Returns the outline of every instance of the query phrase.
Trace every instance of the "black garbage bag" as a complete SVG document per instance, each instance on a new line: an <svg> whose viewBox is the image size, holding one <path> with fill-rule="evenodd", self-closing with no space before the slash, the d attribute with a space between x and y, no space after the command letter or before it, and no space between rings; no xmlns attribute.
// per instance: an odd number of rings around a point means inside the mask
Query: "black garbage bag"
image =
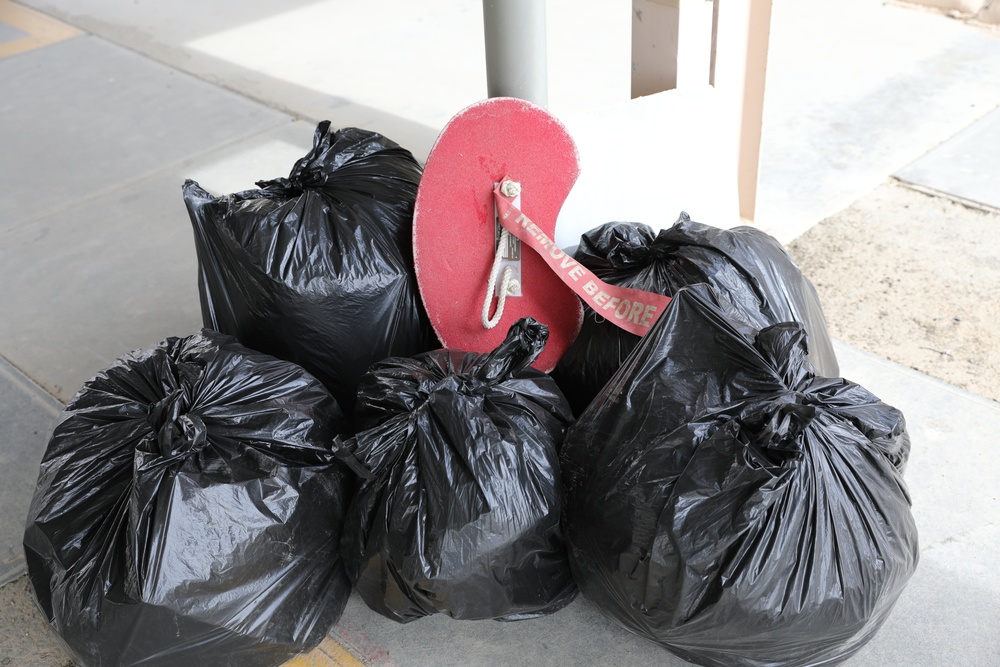
<svg viewBox="0 0 1000 667"><path fill-rule="evenodd" d="M409 152L379 134L353 127L331 132L328 120L317 125L313 149L295 164L288 178L257 182L259 188L215 198L190 179L184 184L183 195L192 221L199 263L199 285L204 326L235 336L246 346L299 364L322 381L349 413L352 409L358 380L372 363L394 355L407 356L436 348L438 343L419 298L412 257L412 217L421 168Z"/></svg>
<svg viewBox="0 0 1000 667"><path fill-rule="evenodd" d="M918 563L917 533L902 472L910 447L902 414L853 382L816 376L806 359L803 328L794 322L758 329L741 320L741 311L705 284L681 289L662 317L567 434L561 453L564 484L564 523L573 573L583 593L617 623L694 663L716 666L781 667L836 664L869 641L885 620Z"/></svg>
<svg viewBox="0 0 1000 667"><path fill-rule="evenodd" d="M230 337L206 330L187 338L170 338L151 349L132 352L86 383L68 405L44 455L24 534L28 574L38 606L78 663L89 667L213 665L239 667L276 666L319 643L342 613L351 589L337 548L352 477L332 454L331 442L346 427L343 415L327 389L298 366L246 349Z"/></svg>
<svg viewBox="0 0 1000 667"><path fill-rule="evenodd" d="M572 413L550 377L528 366L544 348L549 329L529 318L516 321L504 342L490 354L477 354L444 349L405 359L390 359L373 366L359 387L357 417L361 431L337 450L364 481L350 504L341 550L348 573L369 608L401 623L439 612L463 620L484 619L519 620L558 611L576 596L560 527L560 487L557 450Z"/></svg>
<svg viewBox="0 0 1000 667"><path fill-rule="evenodd" d="M830 377L839 376L839 369L816 290L774 238L752 227L740 227L730 230L718 229L692 221L684 212L671 228L657 232L641 223L610 222L583 235L573 257L607 283L670 296L686 285L709 283L739 307L749 321L758 328L790 321L802 323L808 335L809 359L818 373ZM619 328L586 305L581 332L552 373L578 416L583 411L638 343L640 337Z"/></svg>

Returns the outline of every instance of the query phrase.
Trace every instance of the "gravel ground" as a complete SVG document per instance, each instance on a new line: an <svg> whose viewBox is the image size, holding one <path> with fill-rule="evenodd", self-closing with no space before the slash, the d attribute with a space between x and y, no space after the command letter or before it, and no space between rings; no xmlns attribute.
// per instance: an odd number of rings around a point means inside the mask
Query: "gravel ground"
<svg viewBox="0 0 1000 667"><path fill-rule="evenodd" d="M886 183L841 212L815 226L788 246L789 252L818 289L832 337L996 401L1000 401L1000 214L970 208L943 198L924 195L893 181Z"/></svg>
<svg viewBox="0 0 1000 667"><path fill-rule="evenodd" d="M59 640L50 630L42 615L33 602L26 576L0 588L0 628L4 629L0 635L0 665L15 667L72 667L73 663L69 659Z"/></svg>

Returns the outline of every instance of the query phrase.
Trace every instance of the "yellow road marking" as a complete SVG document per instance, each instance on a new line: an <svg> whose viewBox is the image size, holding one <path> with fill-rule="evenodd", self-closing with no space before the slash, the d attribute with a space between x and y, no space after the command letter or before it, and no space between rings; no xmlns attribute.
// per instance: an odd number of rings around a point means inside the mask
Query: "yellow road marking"
<svg viewBox="0 0 1000 667"><path fill-rule="evenodd" d="M51 18L43 14L6 0L0 0L0 21L27 34L23 37L0 44L0 58L6 57L58 42L82 34L80 30Z"/></svg>
<svg viewBox="0 0 1000 667"><path fill-rule="evenodd" d="M363 663L353 655L343 646L328 636L318 647L308 654L296 658L291 661L284 663L283 667L365 667Z"/></svg>

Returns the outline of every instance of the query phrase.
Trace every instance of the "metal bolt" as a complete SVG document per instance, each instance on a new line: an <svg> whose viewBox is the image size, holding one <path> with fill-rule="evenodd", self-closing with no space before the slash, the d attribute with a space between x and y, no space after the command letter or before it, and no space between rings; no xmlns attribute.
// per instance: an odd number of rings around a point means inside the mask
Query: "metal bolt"
<svg viewBox="0 0 1000 667"><path fill-rule="evenodd" d="M515 197L521 192L521 187L519 183L509 180L505 180L501 186L501 193L507 197Z"/></svg>

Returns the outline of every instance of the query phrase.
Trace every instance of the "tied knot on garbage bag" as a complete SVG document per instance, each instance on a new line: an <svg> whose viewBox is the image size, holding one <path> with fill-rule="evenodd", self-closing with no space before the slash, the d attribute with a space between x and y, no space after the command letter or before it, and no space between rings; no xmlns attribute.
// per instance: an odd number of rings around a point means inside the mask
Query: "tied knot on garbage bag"
<svg viewBox="0 0 1000 667"><path fill-rule="evenodd" d="M363 480L350 505L341 548L349 576L370 608L394 620L405 623L436 612L464 620L485 619L517 620L552 613L572 601L576 590L569 571L560 524L558 447L573 415L551 377L529 366L543 349L549 330L528 317L515 323L500 346L486 354L443 349L408 358L391 358L374 365L359 385L356 417L357 435L336 441L337 453Z"/></svg>
<svg viewBox="0 0 1000 667"><path fill-rule="evenodd" d="M317 126L312 149L294 164L288 177L257 181L257 186L283 196L296 196L309 189L318 190L327 188L334 194L341 185L351 190L352 179L362 174L369 178L388 183L399 176L380 169L380 162L396 157L405 165L413 159L409 152L378 134L357 128L345 128L339 131L331 131L331 121L322 121ZM368 188L360 188L352 192L371 199L377 195Z"/></svg>
<svg viewBox="0 0 1000 667"><path fill-rule="evenodd" d="M563 520L573 573L582 592L613 620L694 663L720 667L801 667L834 664L849 658L878 632L914 571L919 557L917 533L902 472L911 447L902 414L853 382L816 374L807 356L805 330L797 322L758 327L722 292L704 284L679 289L669 308L568 431L561 453L564 488Z"/></svg>
<svg viewBox="0 0 1000 667"><path fill-rule="evenodd" d="M165 457L201 450L207 444L207 430L204 422L200 416L189 412L191 405L190 388L181 386L152 406L149 415L149 423L154 432L158 453ZM144 449L141 443L138 448Z"/></svg>
<svg viewBox="0 0 1000 667"><path fill-rule="evenodd" d="M330 393L299 366L247 349L229 336L205 330L184 338L169 338L155 347L126 355L84 385L67 406L43 456L24 535L25 560L35 600L78 664L96 667L143 664L201 664L273 667L318 644L339 617L351 592L338 548L351 480L329 445L349 424Z"/></svg>
<svg viewBox="0 0 1000 667"><path fill-rule="evenodd" d="M703 283L709 284L740 309L744 317L758 329L786 322L799 322L808 335L808 358L816 370L827 376L837 376L838 367L816 290L776 240L757 229L746 227L723 230L693 221L682 212L676 223L668 229L656 231L642 223L610 222L583 234L573 254L575 259L610 284L672 297L682 287ZM595 397L640 341L638 337L607 322L603 312L587 307L580 333L552 373L569 400L576 414L580 414Z"/></svg>
<svg viewBox="0 0 1000 667"><path fill-rule="evenodd" d="M523 371L540 355L544 348L549 335L548 327L532 318L522 318L511 325L506 338L497 348L477 359L470 367L471 375L483 384L494 385L514 377Z"/></svg>
<svg viewBox="0 0 1000 667"><path fill-rule="evenodd" d="M817 415L817 408L807 403L808 399L803 393L789 392L767 403L760 411L746 419L741 420L737 437L743 445L747 464L754 467L769 468L780 468L787 461L794 461L802 459L802 442L801 437L805 429Z"/></svg>
<svg viewBox="0 0 1000 667"><path fill-rule="evenodd" d="M421 378L417 386L416 395L426 401L437 392L448 391L471 397L476 396L483 398L491 391L503 391L498 385L511 379L520 374L537 359L543 350L549 335L549 327L531 318L523 318L512 324L505 339L497 348L475 359L463 373L447 373L442 378L432 374Z"/></svg>
<svg viewBox="0 0 1000 667"><path fill-rule="evenodd" d="M612 224L606 240L606 266L602 266L601 258L605 254L592 243L588 244L595 274L602 278L625 271L642 269L654 263L667 260L676 252L679 246L661 234L654 235L652 229L643 224ZM691 217L685 212L681 212L679 222L689 222ZM584 248L580 248L581 252L588 252Z"/></svg>
<svg viewBox="0 0 1000 667"><path fill-rule="evenodd" d="M754 346L761 356L777 373L783 386L774 397L762 397L761 401L752 407L748 414L737 417L739 428L736 438L744 445L743 451L747 465L762 468L779 468L789 461L796 461L802 458L803 432L817 416L820 401L810 394L810 381L815 377L807 358L805 333L798 324L784 323L762 329L755 337Z"/></svg>

